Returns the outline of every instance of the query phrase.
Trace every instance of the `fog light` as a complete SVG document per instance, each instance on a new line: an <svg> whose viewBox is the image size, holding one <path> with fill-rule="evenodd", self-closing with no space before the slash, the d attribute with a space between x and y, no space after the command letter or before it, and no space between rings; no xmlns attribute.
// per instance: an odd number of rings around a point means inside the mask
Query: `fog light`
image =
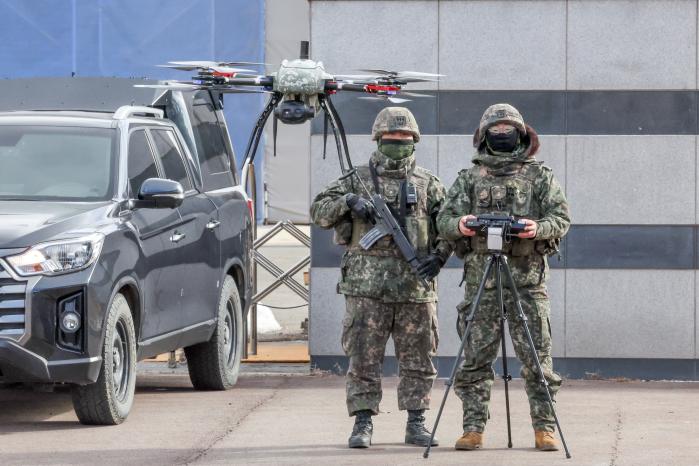
<svg viewBox="0 0 699 466"><path fill-rule="evenodd" d="M82 352L85 341L85 330L82 325L85 318L86 320L86 311L84 308L84 292L80 291L72 295L67 296L58 302L58 306L56 320L56 329L57 333L56 338L57 344L61 347L68 350Z"/></svg>
<svg viewBox="0 0 699 466"><path fill-rule="evenodd" d="M77 313L73 312L67 312L62 316L61 323L61 328L64 332L69 333L73 333L77 332L80 328L81 324L81 318Z"/></svg>

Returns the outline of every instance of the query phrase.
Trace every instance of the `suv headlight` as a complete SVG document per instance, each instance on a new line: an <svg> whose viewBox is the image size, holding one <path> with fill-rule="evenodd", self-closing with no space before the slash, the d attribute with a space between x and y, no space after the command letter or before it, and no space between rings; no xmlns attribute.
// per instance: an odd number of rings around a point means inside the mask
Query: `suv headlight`
<svg viewBox="0 0 699 466"><path fill-rule="evenodd" d="M18 255L7 257L6 259L16 272L22 276L45 275L56 275L81 270L89 266L99 257L104 239L104 234L96 233L86 236L37 244Z"/></svg>

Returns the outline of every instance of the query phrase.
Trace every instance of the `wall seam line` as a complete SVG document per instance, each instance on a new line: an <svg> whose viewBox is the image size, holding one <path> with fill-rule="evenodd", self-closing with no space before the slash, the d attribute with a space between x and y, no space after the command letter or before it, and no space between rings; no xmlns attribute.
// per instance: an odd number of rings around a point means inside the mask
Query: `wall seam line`
<svg viewBox="0 0 699 466"><path fill-rule="evenodd" d="M72 71L72 76L77 76L77 9L76 0L72 0L72 5L71 3L72 11Z"/></svg>
<svg viewBox="0 0 699 466"><path fill-rule="evenodd" d="M310 122L308 130L308 163L307 167L308 173L308 184L307 191L309 210L313 199L313 181L312 183L313 175L313 160L312 137L313 133L312 126ZM313 2L309 0L307 14L308 30L309 52L311 58L315 57L313 50L314 41L312 35L312 16ZM309 321L308 328L310 333L310 322L311 318L310 305L310 299L309 301ZM265 49L265 60L263 60L265 63L267 58ZM309 341L309 355L310 353L310 339ZM309 215L309 223L312 223ZM310 265L308 270L311 270Z"/></svg>
<svg viewBox="0 0 699 466"><path fill-rule="evenodd" d="M211 59L215 62L217 59L216 55L215 36L216 33L215 28L216 23L215 4L215 0L210 0L211 13L211 17L210 40L210 45Z"/></svg>
<svg viewBox="0 0 699 466"><path fill-rule="evenodd" d="M697 378L697 367L696 360L699 356L697 348L697 264L698 260L697 241L697 229L696 224L699 219L697 217L697 211L698 177L697 173L699 161L698 158L698 151L699 137L695 136L695 195L694 199L695 203L695 222L693 247L694 249L694 281L693 285L694 299L694 306L693 325L694 329L693 336L695 367L695 372L694 377ZM695 48L694 52L695 66L695 117L698 125L695 134L699 132L699 101L697 88L699 88L699 33L698 29L699 13L699 0L695 1L695 19L694 23L695 37Z"/></svg>
<svg viewBox="0 0 699 466"><path fill-rule="evenodd" d="M565 78L564 89L564 156L565 168L564 170L565 184L564 192L568 198L569 172L568 149L568 56L568 39L569 17L569 1L565 0L565 46L564 50L565 56L565 67L564 74ZM564 284L563 295L563 358L567 357L567 290L567 247L564 250L564 263L563 278Z"/></svg>

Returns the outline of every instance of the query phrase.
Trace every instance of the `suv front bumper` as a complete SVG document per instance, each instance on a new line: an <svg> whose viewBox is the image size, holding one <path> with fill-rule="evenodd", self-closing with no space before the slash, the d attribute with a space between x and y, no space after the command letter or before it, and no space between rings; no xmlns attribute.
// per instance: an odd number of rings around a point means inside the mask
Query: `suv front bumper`
<svg viewBox="0 0 699 466"><path fill-rule="evenodd" d="M95 382L98 378L102 360L99 356L87 358L80 358L48 361L39 355L21 346L12 340L0 339L0 381L10 381L56 383L72 383L85 384Z"/></svg>
<svg viewBox="0 0 699 466"><path fill-rule="evenodd" d="M0 382L73 383L83 385L95 382L99 375L102 360L100 342L104 301L109 299L99 294L101 287L90 284L93 277L92 268L74 273L57 276L45 276L23 279L15 275L4 262L0 259L0 325L0 359ZM82 327L78 344L72 348L62 343L58 326L59 307L66 297L81 295L82 311ZM90 314L95 321L89 321Z"/></svg>

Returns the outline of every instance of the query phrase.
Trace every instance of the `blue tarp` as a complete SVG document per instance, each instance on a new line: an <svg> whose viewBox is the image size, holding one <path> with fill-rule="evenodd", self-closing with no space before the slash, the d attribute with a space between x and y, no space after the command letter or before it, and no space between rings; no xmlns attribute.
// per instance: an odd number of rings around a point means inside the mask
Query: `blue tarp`
<svg viewBox="0 0 699 466"><path fill-rule="evenodd" d="M189 74L154 66L175 60L208 60L264 62L264 0L0 0L0 76L4 78L57 77L77 76L82 77L145 77L155 79L189 79ZM264 103L261 94L226 95L225 112L237 158L242 156L250 132ZM258 157L258 180L262 179L262 157Z"/></svg>

